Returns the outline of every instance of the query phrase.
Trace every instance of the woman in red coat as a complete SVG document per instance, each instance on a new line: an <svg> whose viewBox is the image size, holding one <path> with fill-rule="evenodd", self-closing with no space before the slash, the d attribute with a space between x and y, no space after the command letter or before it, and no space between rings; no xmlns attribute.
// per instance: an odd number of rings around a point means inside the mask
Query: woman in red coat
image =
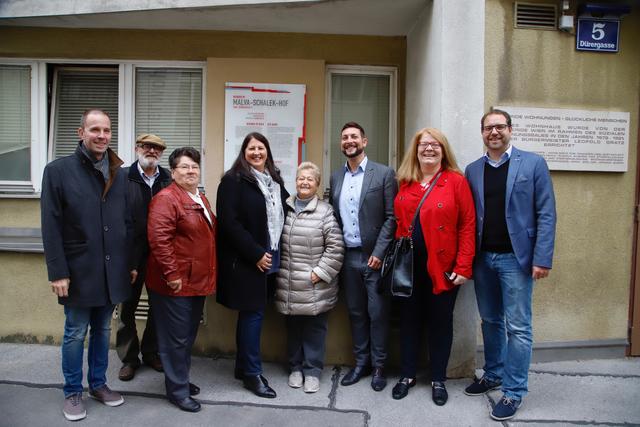
<svg viewBox="0 0 640 427"><path fill-rule="evenodd" d="M200 154L194 148L185 147L174 150L169 159L173 183L155 196L149 205L148 232L150 251L147 268L146 285L154 312L159 352L165 375L166 394L171 403L186 411L195 412L200 410L200 403L190 397L199 393L199 388L188 381L192 347L195 340L206 296L212 294L216 287L216 244L215 240L216 220L206 197L197 190L200 179Z"/></svg>
<svg viewBox="0 0 640 427"><path fill-rule="evenodd" d="M475 211L472 197L468 183L458 168L451 148L444 134L435 128L425 128L416 134L406 152L398 172L399 190L394 202L394 209L397 220L396 238L412 235L414 244L413 296L401 299L401 376L392 393L394 399L403 399L416 381L417 358L425 315L428 328L428 343L432 382L432 399L438 405L444 405L449 397L445 386L447 365L451 349L453 333L453 312L458 289L472 275L472 265L475 249ZM412 229L411 223L421 198L430 186L435 186L424 201Z"/></svg>

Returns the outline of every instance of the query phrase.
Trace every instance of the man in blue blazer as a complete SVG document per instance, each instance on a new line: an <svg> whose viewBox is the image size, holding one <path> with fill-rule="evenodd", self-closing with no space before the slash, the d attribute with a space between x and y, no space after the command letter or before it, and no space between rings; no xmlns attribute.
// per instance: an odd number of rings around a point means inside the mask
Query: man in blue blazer
<svg viewBox="0 0 640 427"><path fill-rule="evenodd" d="M482 324L485 360L484 375L465 389L466 395L481 395L493 389L502 388L503 396L490 414L494 420L506 420L514 416L527 392L528 374L532 348L532 293L534 280L547 277L552 266L556 219L555 199L550 174L545 160L539 155L517 149L510 144L512 126L510 114L493 108L481 118L481 132L487 151L485 155L468 166L465 173L474 197L477 220L477 246L474 273L476 296Z"/></svg>
<svg viewBox="0 0 640 427"><path fill-rule="evenodd" d="M381 391L386 385L385 371L389 301L385 295L378 292L382 262L387 248L394 237L396 226L393 204L397 191L397 184L393 169L368 159L364 150L368 143L363 127L354 122L349 122L343 126L341 134L341 149L347 160L344 166L333 172L330 179L330 200L342 229L346 248L344 261L340 276L340 282L345 291L345 296L350 318L354 353L356 364L340 381L343 386L353 385L373 371L371 386L376 391Z"/></svg>

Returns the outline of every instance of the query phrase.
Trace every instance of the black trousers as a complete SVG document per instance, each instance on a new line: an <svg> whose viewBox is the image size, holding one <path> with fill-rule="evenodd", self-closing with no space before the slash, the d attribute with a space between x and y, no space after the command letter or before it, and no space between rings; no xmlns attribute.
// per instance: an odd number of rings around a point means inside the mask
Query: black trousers
<svg viewBox="0 0 640 427"><path fill-rule="evenodd" d="M430 362L432 381L445 381L448 362L451 350L453 335L453 312L459 287L437 295L433 295L431 281L416 282L414 278L414 288L412 296L404 299L400 302L401 346L401 377L415 378L417 370L417 361L425 326L427 327L428 341L428 351Z"/></svg>
<svg viewBox="0 0 640 427"><path fill-rule="evenodd" d="M459 286L437 295L433 294L433 285L426 266L428 256L420 222L418 217L412 236L414 241L414 256L413 289L412 296L408 298L398 298L400 306L401 342L401 377L416 378L418 356L425 326L427 327L429 355L432 381L445 381L448 362L450 355L453 337L453 313Z"/></svg>
<svg viewBox="0 0 640 427"><path fill-rule="evenodd" d="M291 372L296 371L301 371L306 376L320 377L324 364L324 360L326 345L326 337L328 326L328 312L324 312L314 316L296 315L290 315L286 316L287 333L287 348L289 367Z"/></svg>
<svg viewBox="0 0 640 427"><path fill-rule="evenodd" d="M146 274L146 266L139 273L135 283L132 286L132 294L130 299L122 303L119 307L119 319L116 337L116 348L118 356L123 363L139 366L140 362L138 355L142 353L143 360L156 356L158 351L157 339L153 314L153 310L150 308L142 339L139 342L136 325L135 312L138 306Z"/></svg>
<svg viewBox="0 0 640 427"><path fill-rule="evenodd" d="M164 368L166 392L167 397L174 400L181 400L189 397L189 374L191 363L191 351L195 340L205 301L205 296L180 297L163 295L149 290L150 301L155 311L155 319L158 341L159 354Z"/></svg>

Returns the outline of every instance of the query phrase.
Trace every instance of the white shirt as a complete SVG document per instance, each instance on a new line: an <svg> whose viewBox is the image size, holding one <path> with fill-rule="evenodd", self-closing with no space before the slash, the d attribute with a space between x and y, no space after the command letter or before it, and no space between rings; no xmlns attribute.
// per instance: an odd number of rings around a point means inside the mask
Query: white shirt
<svg viewBox="0 0 640 427"><path fill-rule="evenodd" d="M194 194L190 192L185 190L192 200L197 203L202 207L203 207L205 215L210 224L212 224L212 221L209 212L204 203L198 189L196 189L196 194Z"/></svg>

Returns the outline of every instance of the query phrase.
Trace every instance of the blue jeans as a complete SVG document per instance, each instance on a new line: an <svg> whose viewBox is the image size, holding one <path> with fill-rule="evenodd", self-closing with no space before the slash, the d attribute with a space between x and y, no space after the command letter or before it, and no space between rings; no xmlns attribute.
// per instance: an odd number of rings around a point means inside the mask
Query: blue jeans
<svg viewBox="0 0 640 427"><path fill-rule="evenodd" d="M91 326L88 348L88 372L87 377L89 389L97 389L106 383L106 372L108 364L108 356L112 313L115 305L108 305L99 307L75 307L63 306L66 317L62 347L62 369L65 381L63 390L66 397L83 391L82 380L84 342L88 327Z"/></svg>
<svg viewBox="0 0 640 427"><path fill-rule="evenodd" d="M513 253L480 252L476 257L474 268L474 276L477 301L482 324L485 362L484 371L487 378L492 381L502 380L502 390L506 397L520 400L526 395L528 388L528 371L530 363L532 347L532 300L533 280L530 272L523 271Z"/></svg>

